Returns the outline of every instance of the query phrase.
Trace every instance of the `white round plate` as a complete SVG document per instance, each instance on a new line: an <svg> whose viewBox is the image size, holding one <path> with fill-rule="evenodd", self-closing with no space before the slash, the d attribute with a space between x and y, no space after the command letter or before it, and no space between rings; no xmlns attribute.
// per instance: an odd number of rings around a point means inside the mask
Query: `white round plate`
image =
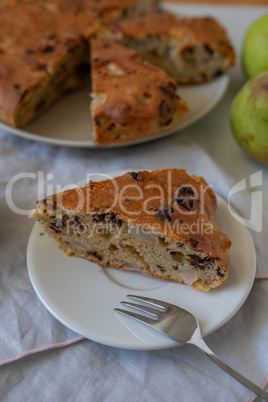
<svg viewBox="0 0 268 402"><path fill-rule="evenodd" d="M181 306L195 315L199 322L204 336L214 331L228 321L241 307L249 294L255 277L256 259L254 246L248 230L231 215L227 204L222 198L218 197L217 223L220 229L228 234L232 242L230 254L229 277L221 286L206 293L194 290L191 286L163 281L134 272L123 271L111 268L103 268L91 262L73 257L67 257L43 231L39 224L35 224L29 239L27 254L28 269L31 282L39 298L46 308L63 324L74 331L94 341L111 346L129 349L144 350L168 348L178 346L178 343L140 323L114 312L113 308L120 307L120 301L125 300L128 294L134 294L163 300Z"/></svg>
<svg viewBox="0 0 268 402"><path fill-rule="evenodd" d="M89 93L89 88L67 94L48 110L23 129L14 128L0 122L0 128L16 135L24 138L54 145L89 148L95 148L99 147L93 142L93 127L92 120L89 109L90 100ZM153 140L172 134L192 124L209 112L220 100L223 96L228 86L229 80L229 75L223 75L212 82L204 84L180 87L178 93L186 102L190 111L187 117L183 120L173 129L145 138L114 145L106 146L109 147L116 147L136 144Z"/></svg>

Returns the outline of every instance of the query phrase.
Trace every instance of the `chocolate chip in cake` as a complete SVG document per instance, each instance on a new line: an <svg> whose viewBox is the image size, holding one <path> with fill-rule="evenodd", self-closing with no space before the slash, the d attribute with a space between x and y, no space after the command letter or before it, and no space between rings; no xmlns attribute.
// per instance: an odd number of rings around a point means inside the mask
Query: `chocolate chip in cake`
<svg viewBox="0 0 268 402"><path fill-rule="evenodd" d="M207 44L204 44L204 49L210 54L208 55L213 55L214 54L214 50Z"/></svg>
<svg viewBox="0 0 268 402"><path fill-rule="evenodd" d="M50 45L47 45L47 47L46 45L42 51L44 53L49 53L54 52L54 47Z"/></svg>
<svg viewBox="0 0 268 402"><path fill-rule="evenodd" d="M185 48L185 52L189 53L190 54L194 53L195 49L193 46L187 46L189 47Z"/></svg>
<svg viewBox="0 0 268 402"><path fill-rule="evenodd" d="M120 228L122 225L122 220L118 219L114 213L110 213L103 212L96 214L93 215L93 220L96 222L101 222L115 224L119 226Z"/></svg>
<svg viewBox="0 0 268 402"><path fill-rule="evenodd" d="M111 123L108 127L107 130L110 131L114 130L116 126L115 123Z"/></svg>
<svg viewBox="0 0 268 402"><path fill-rule="evenodd" d="M122 226L122 221L116 217L117 216L113 213L109 213L111 214L107 214L108 218L108 222L111 223L115 224L119 226Z"/></svg>
<svg viewBox="0 0 268 402"><path fill-rule="evenodd" d="M52 224L48 227L53 230L58 234L59 232L60 234L60 230Z"/></svg>
<svg viewBox="0 0 268 402"><path fill-rule="evenodd" d="M171 113L172 111L172 110L168 102L164 99L162 99L159 105L159 116L161 117L166 116L166 115Z"/></svg>
<svg viewBox="0 0 268 402"><path fill-rule="evenodd" d="M189 255L189 256L191 259L190 265L196 267L201 268L199 269L204 269L209 263L214 262L215 259L211 257L208 257L202 258L196 255Z"/></svg>
<svg viewBox="0 0 268 402"><path fill-rule="evenodd" d="M159 269L163 274L166 270L166 269L160 265L157 265L157 269L158 267Z"/></svg>
<svg viewBox="0 0 268 402"><path fill-rule="evenodd" d="M103 258L103 257L99 255L96 251L87 251L87 253L90 257L91 255L93 256L99 260L100 262Z"/></svg>
<svg viewBox="0 0 268 402"><path fill-rule="evenodd" d="M71 222L71 224L79 228L80 230L84 229L84 224L80 222L78 218L76 216Z"/></svg>
<svg viewBox="0 0 268 402"><path fill-rule="evenodd" d="M74 218L71 223L75 225L79 225L82 223L76 218Z"/></svg>
<svg viewBox="0 0 268 402"><path fill-rule="evenodd" d="M52 220L50 227L52 229L57 233L60 233L61 229L65 227L66 226L64 221L61 219L57 219L53 221Z"/></svg>
<svg viewBox="0 0 268 402"><path fill-rule="evenodd" d="M28 92L28 90L24 90L24 92L22 94L20 99L22 103L23 98L24 99Z"/></svg>
<svg viewBox="0 0 268 402"><path fill-rule="evenodd" d="M143 175L142 173L138 171L139 172L129 172L130 177L134 179L134 180L141 181L143 180Z"/></svg>
<svg viewBox="0 0 268 402"><path fill-rule="evenodd" d="M20 89L20 85L19 84L15 84L12 86L16 89Z"/></svg>
<svg viewBox="0 0 268 402"><path fill-rule="evenodd" d="M159 88L163 94L164 93L166 95L167 95L173 99L174 97L174 92L172 92L169 88L161 86L159 86Z"/></svg>
<svg viewBox="0 0 268 402"><path fill-rule="evenodd" d="M190 263L190 265L201 269L204 269L204 267L206 263L205 261L194 259L196 260L192 260Z"/></svg>
<svg viewBox="0 0 268 402"><path fill-rule="evenodd" d="M193 200L186 198L182 197L184 198L179 197L181 198L177 198L176 197L175 202L186 210L188 211L192 211L191 210L193 206Z"/></svg>
<svg viewBox="0 0 268 402"><path fill-rule="evenodd" d="M173 119L171 118L166 121L160 124L162 126L166 126L170 124L171 124L171 123Z"/></svg>
<svg viewBox="0 0 268 402"><path fill-rule="evenodd" d="M175 202L182 207L188 211L191 211L193 207L193 203L194 191L191 186L182 186L184 187L180 187L178 191L178 195L175 198L174 202Z"/></svg>
<svg viewBox="0 0 268 402"><path fill-rule="evenodd" d="M95 118L95 124L97 127L101 127L101 123L99 119Z"/></svg>
<svg viewBox="0 0 268 402"><path fill-rule="evenodd" d="M41 99L37 104L35 108L36 112L40 111L43 107L45 104L45 100L43 99Z"/></svg>
<svg viewBox="0 0 268 402"><path fill-rule="evenodd" d="M49 202L48 199L48 198L41 200L40 203L44 204L44 205L49 207L50 208L54 210L56 209L57 204L56 200L53 200L51 203L51 199Z"/></svg>
<svg viewBox="0 0 268 402"><path fill-rule="evenodd" d="M179 188L179 194L187 196L194 196L194 191L192 187L190 186L183 186Z"/></svg>
<svg viewBox="0 0 268 402"><path fill-rule="evenodd" d="M93 220L96 222L105 222L105 218L107 214L104 212L96 214L93 215Z"/></svg>
<svg viewBox="0 0 268 402"><path fill-rule="evenodd" d="M217 77L222 75L224 72L220 69L218 69L214 72L213 77Z"/></svg>
<svg viewBox="0 0 268 402"><path fill-rule="evenodd" d="M190 237L190 242L193 248L196 248L198 246L199 242L191 238Z"/></svg>
<svg viewBox="0 0 268 402"><path fill-rule="evenodd" d="M224 277L225 275L222 271L220 267L218 267L217 272L220 277Z"/></svg>
<svg viewBox="0 0 268 402"><path fill-rule="evenodd" d="M172 207L170 206L166 209L159 209L155 210L156 214L160 216L163 219L169 222L171 222L173 218L172 217L171 215L174 211Z"/></svg>

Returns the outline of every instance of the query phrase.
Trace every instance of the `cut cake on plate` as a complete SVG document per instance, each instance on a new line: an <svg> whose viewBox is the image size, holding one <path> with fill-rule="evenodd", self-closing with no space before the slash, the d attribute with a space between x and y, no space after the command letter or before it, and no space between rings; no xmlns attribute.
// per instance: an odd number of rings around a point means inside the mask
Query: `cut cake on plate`
<svg viewBox="0 0 268 402"><path fill-rule="evenodd" d="M89 73L89 47L88 40L99 28L101 24L124 18L131 18L158 11L158 0L96 0L46 0L42 1L18 0L5 0L0 2L0 120L9 125L19 127L24 126L54 103L61 95L69 90L78 88L85 83L81 69L86 63L87 73Z"/></svg>
<svg viewBox="0 0 268 402"><path fill-rule="evenodd" d="M91 78L93 91L92 96L91 110L94 121L95 142L100 145L114 144L146 137L175 127L186 115L188 111L186 104L176 93L177 83L161 69L141 60L140 56L135 50L127 48L115 42L107 41L91 40Z"/></svg>
<svg viewBox="0 0 268 402"><path fill-rule="evenodd" d="M84 258L103 266L108 266L125 270L133 270L165 280L188 284L201 291L207 291L220 285L228 276L229 251L231 243L227 235L218 230L214 219L217 205L215 194L202 177L189 176L185 170L171 169L164 169L153 171L129 172L121 176L98 182L90 182L84 187L79 187L49 196L45 199L37 202L37 207L32 213L32 217L42 224L48 234L57 241L59 246L66 254Z"/></svg>
<svg viewBox="0 0 268 402"><path fill-rule="evenodd" d="M116 40L126 46L134 48L145 60L162 68L180 84L192 84L210 81L228 70L234 63L234 52L229 40L224 29L215 19L208 17L188 17L178 16L168 13L159 13L161 14L150 15L128 21L120 21L112 24L107 28L101 29L98 35L105 39Z"/></svg>
<svg viewBox="0 0 268 402"><path fill-rule="evenodd" d="M211 80L227 70L234 63L234 53L224 30L213 18L187 18L159 12L159 0L37 0L2 0L0 4L0 121L16 128L25 126L51 106L55 101L68 91L79 88L85 84L90 71L89 57L92 61L93 97L91 108L94 120L95 144L102 146L117 144L147 137L176 127L177 123L187 115L186 103L175 95L178 83L197 83ZM135 49L129 51L121 45ZM99 40L107 41L102 45ZM113 42L120 42L121 46ZM92 50L90 55L90 42ZM143 57L148 63L142 61ZM140 54L142 58L134 50Z"/></svg>

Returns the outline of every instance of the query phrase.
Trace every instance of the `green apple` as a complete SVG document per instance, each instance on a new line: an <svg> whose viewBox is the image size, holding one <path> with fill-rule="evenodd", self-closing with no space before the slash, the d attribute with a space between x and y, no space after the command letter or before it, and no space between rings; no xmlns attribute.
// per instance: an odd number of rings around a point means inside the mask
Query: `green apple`
<svg viewBox="0 0 268 402"><path fill-rule="evenodd" d="M243 44L242 55L243 65L246 75L250 78L259 72L266 70L268 70L268 14L265 14L254 22L249 28L245 36Z"/></svg>
<svg viewBox="0 0 268 402"><path fill-rule="evenodd" d="M268 165L268 70L256 75L249 80L245 84L235 97L232 103L231 112L231 125L234 136L238 143L251 157L265 165Z"/></svg>

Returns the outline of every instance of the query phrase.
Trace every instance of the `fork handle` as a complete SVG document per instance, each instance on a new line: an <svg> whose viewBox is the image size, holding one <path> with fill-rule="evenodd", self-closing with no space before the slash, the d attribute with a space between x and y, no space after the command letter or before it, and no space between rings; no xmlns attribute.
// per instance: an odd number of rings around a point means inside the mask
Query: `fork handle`
<svg viewBox="0 0 268 402"><path fill-rule="evenodd" d="M268 393L258 386L233 369L224 362L216 355L214 354L206 344L203 339L199 337L196 337L191 339L188 343L190 343L196 346L204 352L212 361L218 365L230 375L232 376L241 383L251 390L256 394L265 400L268 401Z"/></svg>

